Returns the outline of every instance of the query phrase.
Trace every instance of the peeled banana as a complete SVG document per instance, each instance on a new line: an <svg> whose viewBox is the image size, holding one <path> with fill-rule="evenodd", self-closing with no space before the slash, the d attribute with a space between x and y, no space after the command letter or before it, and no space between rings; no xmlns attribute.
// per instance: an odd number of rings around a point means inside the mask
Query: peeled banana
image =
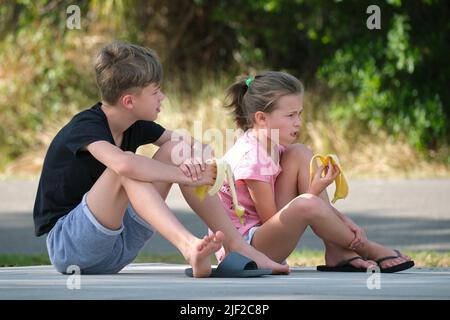
<svg viewBox="0 0 450 320"><path fill-rule="evenodd" d="M330 160L333 165L338 167L341 173L336 177L335 182L335 186L336 186L335 190L334 197L331 202L334 204L338 199L344 199L348 194L349 189L348 184L345 177L339 160L336 154L329 154L325 156L318 154L313 156L310 162L310 183L312 182L314 175L314 163L315 159L319 159L326 167Z"/></svg>
<svg viewBox="0 0 450 320"><path fill-rule="evenodd" d="M214 161L217 168L217 174L216 179L214 185L210 187L206 185L202 186L196 188L195 192L198 197L202 200L204 199L207 193L211 196L216 194L220 189L224 183L226 178L231 190L233 204L235 209L235 213L239 219L240 223L245 226L245 219L244 215L245 213L245 209L239 205L236 192L232 170L230 166L224 159L220 158L216 158L205 162L208 164L212 164Z"/></svg>

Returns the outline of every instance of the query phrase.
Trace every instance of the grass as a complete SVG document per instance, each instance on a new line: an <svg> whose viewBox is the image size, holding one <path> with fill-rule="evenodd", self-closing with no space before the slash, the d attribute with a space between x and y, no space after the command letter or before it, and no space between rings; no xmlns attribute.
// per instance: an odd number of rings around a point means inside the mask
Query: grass
<svg viewBox="0 0 450 320"><path fill-rule="evenodd" d="M0 267L10 267L27 266L46 265L50 265L50 260L47 254L23 255L25 254L0 254Z"/></svg>
<svg viewBox="0 0 450 320"><path fill-rule="evenodd" d="M427 267L446 268L450 267L450 251L443 252L433 251L404 251L403 253L412 257L415 262L416 267ZM26 266L49 265L50 261L47 254L30 255L14 254L0 254L0 267L13 267ZM323 252L318 250L303 250L299 251L295 251L287 260L290 266L314 266L324 264ZM170 254L164 255L150 254L142 253L134 261L134 263L159 263L186 264L181 254Z"/></svg>
<svg viewBox="0 0 450 320"><path fill-rule="evenodd" d="M439 252L437 251L414 251L402 250L402 253L407 255L411 257L414 261L416 267L427 267L446 268L450 267L450 251ZM324 263L323 251L311 250L303 250L301 251L296 251L290 255L287 261L290 266L313 266L325 264Z"/></svg>

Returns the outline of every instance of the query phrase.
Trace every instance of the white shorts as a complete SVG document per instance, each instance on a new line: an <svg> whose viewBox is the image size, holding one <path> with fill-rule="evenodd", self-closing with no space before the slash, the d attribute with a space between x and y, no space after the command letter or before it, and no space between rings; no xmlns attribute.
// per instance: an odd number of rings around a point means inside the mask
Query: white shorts
<svg viewBox="0 0 450 320"><path fill-rule="evenodd" d="M245 241L249 244L251 245L252 239L256 231L260 226L258 225L249 229L247 233L243 236Z"/></svg>

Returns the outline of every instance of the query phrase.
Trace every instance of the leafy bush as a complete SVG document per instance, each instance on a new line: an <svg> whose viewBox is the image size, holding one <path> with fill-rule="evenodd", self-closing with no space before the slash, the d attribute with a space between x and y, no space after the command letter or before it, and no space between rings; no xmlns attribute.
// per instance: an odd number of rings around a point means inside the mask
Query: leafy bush
<svg viewBox="0 0 450 320"><path fill-rule="evenodd" d="M371 43L363 42L350 43L343 48L336 51L335 55L326 61L319 71L320 77L328 83L330 87L340 93L341 99L332 106L331 115L333 119L342 120L344 126L354 121L360 121L368 126L369 130L374 131L384 128L396 137L401 136L406 136L409 142L419 150L425 151L429 148L434 148L444 143L448 132L448 116L445 112L443 99L446 99L447 82L441 82L439 78L434 81L423 76L428 72L430 65L428 58L421 52L420 47L413 44L410 37L411 27L408 17L404 15L394 15L391 25L386 37L380 37Z"/></svg>

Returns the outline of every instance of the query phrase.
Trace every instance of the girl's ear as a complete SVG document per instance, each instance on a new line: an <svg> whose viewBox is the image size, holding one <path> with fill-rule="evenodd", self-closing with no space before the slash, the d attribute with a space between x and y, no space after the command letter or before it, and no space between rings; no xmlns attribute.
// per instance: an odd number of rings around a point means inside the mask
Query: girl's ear
<svg viewBox="0 0 450 320"><path fill-rule="evenodd" d="M265 113L261 111L257 111L255 114L255 120L256 124L261 126L266 124L266 115Z"/></svg>

